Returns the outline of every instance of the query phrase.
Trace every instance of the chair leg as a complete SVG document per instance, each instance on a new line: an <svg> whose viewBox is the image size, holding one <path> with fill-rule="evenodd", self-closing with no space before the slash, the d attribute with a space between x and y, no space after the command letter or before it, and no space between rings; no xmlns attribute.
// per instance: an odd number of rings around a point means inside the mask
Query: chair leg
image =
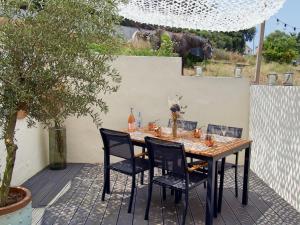
<svg viewBox="0 0 300 225"><path fill-rule="evenodd" d="M163 200L166 200L166 187L162 187L162 190Z"/></svg>
<svg viewBox="0 0 300 225"><path fill-rule="evenodd" d="M144 219L147 220L149 219L149 213L151 201L152 196L152 192L153 184L151 180L150 181L148 187L148 195L147 204L146 208L145 215Z"/></svg>
<svg viewBox="0 0 300 225"><path fill-rule="evenodd" d="M102 193L102 196L101 200L104 201L105 199L105 194L107 191L107 186L109 177L106 175L108 175L107 172L108 171L105 167L104 172L104 181Z"/></svg>
<svg viewBox="0 0 300 225"><path fill-rule="evenodd" d="M133 175L132 178L132 182L131 193L130 200L128 208L128 213L131 213L132 206L135 190L136 181L135 179L135 175Z"/></svg>
<svg viewBox="0 0 300 225"><path fill-rule="evenodd" d="M106 183L107 181L106 186L106 193L109 194L110 194L110 170L111 169L107 168L107 173L106 171L107 175L107 178Z"/></svg>
<svg viewBox="0 0 300 225"><path fill-rule="evenodd" d="M179 193L176 189L175 191L175 204L178 204L179 202Z"/></svg>
<svg viewBox="0 0 300 225"><path fill-rule="evenodd" d="M204 185L205 190L207 186L207 183L206 182L203 183Z"/></svg>
<svg viewBox="0 0 300 225"><path fill-rule="evenodd" d="M185 193L185 208L183 214L182 222L181 225L185 225L186 218L189 202L189 198L188 189Z"/></svg>
<svg viewBox="0 0 300 225"><path fill-rule="evenodd" d="M175 192L174 189L171 189L171 196L173 196Z"/></svg>
<svg viewBox="0 0 300 225"><path fill-rule="evenodd" d="M162 188L163 200L166 200L166 187L162 186ZM165 175L166 173L166 172L163 168L162 170L162 175Z"/></svg>
<svg viewBox="0 0 300 225"><path fill-rule="evenodd" d="M238 157L239 157L238 153L236 153L235 168L235 195L237 199L238 197Z"/></svg>

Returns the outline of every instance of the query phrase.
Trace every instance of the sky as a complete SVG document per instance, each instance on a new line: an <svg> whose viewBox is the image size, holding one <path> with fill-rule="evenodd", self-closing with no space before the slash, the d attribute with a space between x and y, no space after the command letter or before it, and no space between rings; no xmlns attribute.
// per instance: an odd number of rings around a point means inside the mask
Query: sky
<svg viewBox="0 0 300 225"><path fill-rule="evenodd" d="M277 14L276 14L267 21L266 22L265 32L265 36L276 30L279 30L287 32L293 32L293 28L289 27L287 27L285 31L284 28L284 24L279 23L278 25L276 19L277 18L285 22L286 24L299 28L296 32L300 32L300 0L286 0L286 1L283 6ZM258 44L259 40L259 35L260 29L259 31L259 26L257 26L257 31L256 36L254 40L254 44L255 48ZM249 47L253 48L253 42L249 42L251 43L248 43Z"/></svg>

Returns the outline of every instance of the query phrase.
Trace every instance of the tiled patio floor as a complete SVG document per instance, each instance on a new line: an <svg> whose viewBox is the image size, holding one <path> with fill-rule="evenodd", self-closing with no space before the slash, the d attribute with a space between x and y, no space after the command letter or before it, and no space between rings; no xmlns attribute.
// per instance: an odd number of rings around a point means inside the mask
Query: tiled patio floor
<svg viewBox="0 0 300 225"><path fill-rule="evenodd" d="M149 221L143 220L147 194L147 185L138 185L134 203L134 211L131 215L127 213L128 199L129 199L131 178L125 176L117 173L112 172L111 184L112 194L108 195L105 202L101 202L102 176L103 166L90 164L69 164L67 170L55 171L45 169L23 184L32 191L34 212L33 213L33 224L52 225L52 224L65 225L69 224L76 225L111 225L116 224L121 225L168 224L177 224L181 217L182 203L175 205L174 200L168 192L167 201L162 201L160 188L156 187L153 198ZM253 173L251 173L250 182L249 205L245 207L241 204L241 199L234 198L233 171L228 171L225 176L225 186L222 212L214 222L214 224L231 225L239 224L246 225L262 224L279 225L283 224L288 225L300 225L300 213L298 212L280 197ZM204 224L205 214L205 198L206 190L202 186L191 192L190 199L190 205L186 223L188 225L192 224L199 225ZM240 189L242 182L242 169L240 169Z"/></svg>

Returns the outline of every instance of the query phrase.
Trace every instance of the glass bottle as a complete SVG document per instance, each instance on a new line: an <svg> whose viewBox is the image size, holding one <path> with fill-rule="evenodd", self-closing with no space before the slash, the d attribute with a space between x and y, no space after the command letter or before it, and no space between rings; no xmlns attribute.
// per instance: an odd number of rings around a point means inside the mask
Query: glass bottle
<svg viewBox="0 0 300 225"><path fill-rule="evenodd" d="M142 126L142 121L141 112L138 113L137 122L137 128L141 128Z"/></svg>
<svg viewBox="0 0 300 225"><path fill-rule="evenodd" d="M130 114L128 118L128 131L130 132L135 131L135 118L133 114L133 108L131 108L131 110Z"/></svg>

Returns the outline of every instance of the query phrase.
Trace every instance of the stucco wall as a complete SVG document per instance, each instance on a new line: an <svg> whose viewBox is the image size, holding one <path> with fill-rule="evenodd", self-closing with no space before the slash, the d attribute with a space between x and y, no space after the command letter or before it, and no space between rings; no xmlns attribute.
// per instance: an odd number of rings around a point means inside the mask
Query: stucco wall
<svg viewBox="0 0 300 225"><path fill-rule="evenodd" d="M15 167L13 172L13 176L12 185L19 185L48 165L48 147L47 132L39 125L35 128L28 129L25 119L17 121L16 132L16 137L18 148L16 158ZM2 172L5 165L6 152L5 147L3 140L1 140L0 147L0 171Z"/></svg>
<svg viewBox="0 0 300 225"><path fill-rule="evenodd" d="M244 136L248 136L249 96L249 83L247 79L224 78L219 78L185 77L181 76L181 58L151 57L119 57L114 63L115 68L118 69L122 77L122 82L118 92L110 96L104 96L105 101L109 103L109 113L102 116L104 127L115 129L127 128L127 120L130 107L133 107L136 114L139 110L142 114L144 124L151 120L160 119L161 125L166 125L169 118L169 112L167 100L169 96L174 96L178 94L183 96L182 103L188 105L185 116L186 120L197 120L199 125L207 125L208 123L225 124L244 128ZM18 149L12 185L19 185L39 171L48 165L48 132L41 127L27 129L25 120L18 120L16 137L18 142L19 149ZM98 130L89 117L84 118L70 118L66 121L67 135L68 162L86 162L93 163L102 161L102 152L99 150L102 144ZM6 155L3 143L0 143L0 164L3 168Z"/></svg>
<svg viewBox="0 0 300 225"><path fill-rule="evenodd" d="M272 188L300 212L300 163L300 87L266 86L251 86L250 109L250 137L253 141L251 169L260 177Z"/></svg>
<svg viewBox="0 0 300 225"><path fill-rule="evenodd" d="M246 79L235 78L195 77L181 76L181 58L151 57L119 57L113 64L119 71L122 77L122 81L121 86L118 92L110 96L103 97L109 104L109 113L103 116L103 127L114 129L121 129L127 127L127 120L130 110L130 106L134 108L135 113L141 111L144 124L153 120L160 119L161 125L166 125L169 118L169 112L167 100L169 96L174 96L178 94L183 96L182 103L188 105L188 109L186 110L185 119L192 120L197 120L199 125L206 125L210 123L222 124L244 128L244 137L248 136L249 106L249 81ZM98 162L102 160L101 143L99 132L92 122L90 118L71 118L66 121L67 130L68 160L72 162Z"/></svg>

